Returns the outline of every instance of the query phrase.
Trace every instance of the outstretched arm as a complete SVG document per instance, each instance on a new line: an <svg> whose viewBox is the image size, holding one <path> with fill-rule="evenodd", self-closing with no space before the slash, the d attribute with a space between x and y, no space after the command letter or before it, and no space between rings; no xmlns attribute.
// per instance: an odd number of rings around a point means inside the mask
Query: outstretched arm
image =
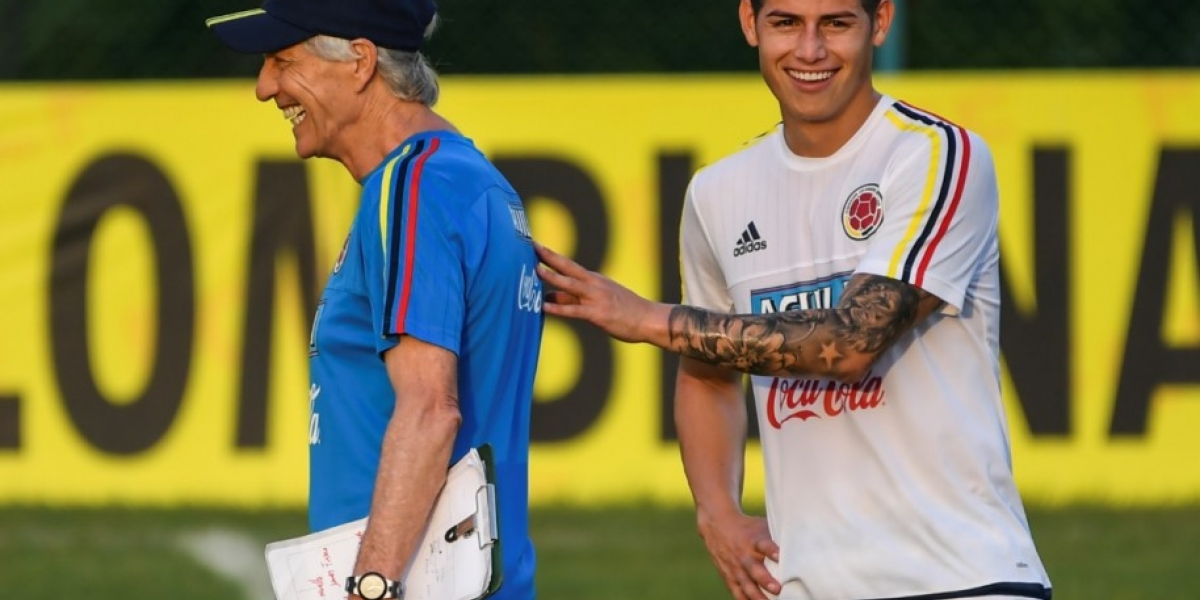
<svg viewBox="0 0 1200 600"><path fill-rule="evenodd" d="M652 302L600 274L591 271L541 245L537 250L544 264L539 271L543 279L556 290L547 294L544 309L547 314L586 320L622 341L648 343L675 353L729 369L764 375L809 374L845 380L857 380L894 341L941 306L941 300L921 289L898 280L870 274L853 275L837 307L759 315L729 315L690 307Z"/></svg>

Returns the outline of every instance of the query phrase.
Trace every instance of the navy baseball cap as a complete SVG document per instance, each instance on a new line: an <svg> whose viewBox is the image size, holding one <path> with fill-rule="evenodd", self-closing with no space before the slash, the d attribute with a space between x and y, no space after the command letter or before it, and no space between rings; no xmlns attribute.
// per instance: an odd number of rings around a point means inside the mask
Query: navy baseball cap
<svg viewBox="0 0 1200 600"><path fill-rule="evenodd" d="M384 48L407 51L417 51L424 39L425 30L436 14L435 0L265 0L262 8L238 12L206 19L206 24L226 45L239 53L264 54L284 49L319 34L348 39L365 38Z"/></svg>

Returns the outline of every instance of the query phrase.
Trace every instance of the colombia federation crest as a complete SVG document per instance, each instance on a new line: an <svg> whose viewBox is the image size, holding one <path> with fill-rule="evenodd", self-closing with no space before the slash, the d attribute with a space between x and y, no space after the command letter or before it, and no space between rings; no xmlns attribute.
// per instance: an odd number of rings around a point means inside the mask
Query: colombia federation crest
<svg viewBox="0 0 1200 600"><path fill-rule="evenodd" d="M881 226L884 216L881 191L877 184L866 184L853 191L844 203L842 221L844 230L848 237L855 240L864 240L870 237Z"/></svg>

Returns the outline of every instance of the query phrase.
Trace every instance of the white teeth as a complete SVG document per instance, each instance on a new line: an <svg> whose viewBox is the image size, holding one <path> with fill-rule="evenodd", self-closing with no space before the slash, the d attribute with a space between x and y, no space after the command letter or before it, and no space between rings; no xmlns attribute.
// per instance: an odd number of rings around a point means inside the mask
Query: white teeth
<svg viewBox="0 0 1200 600"><path fill-rule="evenodd" d="M300 105L295 105L282 108L284 118L289 121L290 121L293 126L300 124L304 119L306 115L306 111Z"/></svg>
<svg viewBox="0 0 1200 600"><path fill-rule="evenodd" d="M833 71L811 72L807 72L792 70L787 70L788 75L794 79L806 82L815 82L827 80L833 76Z"/></svg>

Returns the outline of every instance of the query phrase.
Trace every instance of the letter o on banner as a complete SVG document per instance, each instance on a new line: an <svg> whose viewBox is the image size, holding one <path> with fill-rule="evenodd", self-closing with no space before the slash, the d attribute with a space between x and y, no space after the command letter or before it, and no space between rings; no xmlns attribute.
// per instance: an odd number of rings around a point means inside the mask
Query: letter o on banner
<svg viewBox="0 0 1200 600"><path fill-rule="evenodd" d="M156 166L140 156L115 154L99 158L85 169L68 192L55 230L50 288L50 324L54 367L66 411L80 434L98 450L115 454L134 454L152 447L169 429L177 413L186 388L195 325L193 264L188 232L181 205L169 181ZM106 212L118 207L130 208L144 219L151 236L156 259L158 324L153 365L149 379L139 397L117 405L106 398L96 384L89 354L88 299L89 259L98 223Z"/></svg>

